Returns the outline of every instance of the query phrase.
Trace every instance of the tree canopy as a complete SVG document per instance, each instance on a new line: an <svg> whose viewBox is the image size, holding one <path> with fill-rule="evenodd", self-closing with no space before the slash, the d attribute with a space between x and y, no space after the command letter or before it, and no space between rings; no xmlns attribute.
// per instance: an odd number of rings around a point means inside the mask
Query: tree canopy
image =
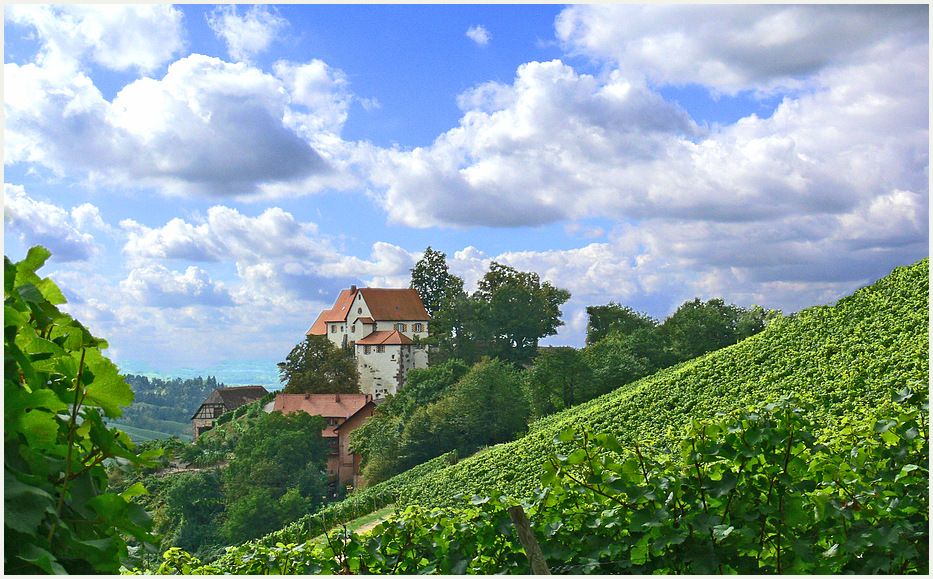
<svg viewBox="0 0 933 579"><path fill-rule="evenodd" d="M355 360L349 351L334 346L326 336L308 335L305 340L294 347L284 362L278 364L281 382L285 384L283 393L321 394L326 393L359 393L359 377Z"/></svg>
<svg viewBox="0 0 933 579"><path fill-rule="evenodd" d="M538 342L541 338L556 334L557 328L563 325L561 307L570 297L569 292L542 281L537 273L519 271L512 267L495 262L491 263L489 270L479 282L477 291L469 296L464 292L462 279L449 273L445 255L428 247L424 255L412 270L411 287L419 291L426 308L432 317L427 342L433 347L429 352L432 363L454 358L473 365L485 356L509 362L517 366L530 364L536 353Z"/></svg>

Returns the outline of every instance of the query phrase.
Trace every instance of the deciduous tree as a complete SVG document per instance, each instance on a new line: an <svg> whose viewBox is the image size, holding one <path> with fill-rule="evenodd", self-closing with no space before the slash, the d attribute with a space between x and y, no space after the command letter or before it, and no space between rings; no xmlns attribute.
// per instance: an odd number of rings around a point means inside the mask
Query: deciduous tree
<svg viewBox="0 0 933 579"><path fill-rule="evenodd" d="M558 333L556 329L563 325L561 307L570 297L570 292L556 287L546 281L542 283L538 274L533 272L523 272L493 261L489 270L480 281L473 298L484 306L484 313L491 342L486 352L490 356L521 366L529 363L535 358L539 339Z"/></svg>
<svg viewBox="0 0 933 579"><path fill-rule="evenodd" d="M355 360L349 351L334 346L326 336L308 335L304 341L295 346L284 362L278 364L281 382L285 384L283 392L288 393L320 394L325 393L359 393L359 377Z"/></svg>

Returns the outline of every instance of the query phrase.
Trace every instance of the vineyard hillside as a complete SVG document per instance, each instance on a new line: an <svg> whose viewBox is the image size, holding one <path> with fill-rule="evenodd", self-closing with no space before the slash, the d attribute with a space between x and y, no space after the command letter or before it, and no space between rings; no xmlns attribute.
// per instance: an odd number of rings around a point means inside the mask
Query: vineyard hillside
<svg viewBox="0 0 933 579"><path fill-rule="evenodd" d="M779 320L763 332L737 344L665 370L626 387L532 424L528 435L516 441L492 447L454 465L432 471L395 488L406 502L435 507L463 505L458 495L486 494L494 490L518 498L531 496L539 484L543 459L554 450L554 436L567 427L587 427L593 431L612 433L622 441L670 441L688 427L693 419L702 419L792 394L811 400L828 427L844 416L859 417L887 402L893 390L929 381L928 258L911 266L898 268L886 277L831 306L812 307Z"/></svg>

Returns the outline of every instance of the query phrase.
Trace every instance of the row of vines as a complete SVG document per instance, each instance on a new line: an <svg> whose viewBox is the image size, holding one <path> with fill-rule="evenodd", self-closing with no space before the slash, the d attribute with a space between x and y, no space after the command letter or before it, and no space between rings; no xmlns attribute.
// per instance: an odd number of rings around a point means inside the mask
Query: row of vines
<svg viewBox="0 0 933 579"><path fill-rule="evenodd" d="M533 530L551 573L646 573L927 573L929 553L928 391L925 383L895 393L891 402L870 419L845 420L829 429L810 404L789 398L713 420L697 421L669 448L622 442L612 435L568 428L552 441L559 450L547 458L541 489L533 499L520 501L505 495L475 496L455 508L428 509L410 505L362 536L338 527L321 543L309 541L231 547L221 559L206 565L177 548L167 552L158 573L206 574L323 573L509 573L528 574L530 566L505 509L520 503L533 522Z"/></svg>

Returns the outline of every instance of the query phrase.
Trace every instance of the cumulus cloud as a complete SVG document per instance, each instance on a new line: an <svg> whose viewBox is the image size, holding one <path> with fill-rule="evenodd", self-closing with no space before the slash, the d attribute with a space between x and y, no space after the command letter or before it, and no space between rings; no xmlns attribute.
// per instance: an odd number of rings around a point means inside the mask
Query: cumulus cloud
<svg viewBox="0 0 933 579"><path fill-rule="evenodd" d="M509 226L547 223L567 218L601 214L611 207L634 209L642 204L625 175L653 170L652 161L680 142L699 137L703 133L682 110L663 101L658 95L637 87L615 74L604 84L591 75L581 75L559 61L543 63L534 62L522 65L512 86L490 82L460 96L460 105L465 111L459 126L440 136L432 146L409 151L385 150L371 151L371 179L382 188L379 198L393 221L419 227L447 224Z"/></svg>
<svg viewBox="0 0 933 579"><path fill-rule="evenodd" d="M467 37L474 41L477 45L484 46L488 45L491 38L491 35L485 27L481 25L475 25L468 28L466 35Z"/></svg>
<svg viewBox="0 0 933 579"><path fill-rule="evenodd" d="M97 179L156 186L172 194L225 196L267 194L299 193L315 190L343 179L335 174L330 163L285 121L326 111L317 125L305 127L304 132L339 128L345 116L339 95L332 104L322 95L312 104L313 87L293 88L300 98L296 109L290 108L289 93L278 78L243 64L232 64L201 55L192 55L172 63L162 80L143 78L124 87L110 104L86 75L66 73L33 65L5 64L6 98L5 150L7 163L26 162L41 164L61 174L77 170Z"/></svg>
<svg viewBox="0 0 933 579"><path fill-rule="evenodd" d="M322 290L328 300L340 288L360 280L367 280L375 285L401 286L407 284L409 271L415 261L413 254L389 243L375 242L370 261L342 254L333 244L330 238L319 233L316 223L300 222L291 214L276 207L267 209L257 216L250 217L228 207L214 206L209 209L207 215L193 223L177 218L158 228L149 228L131 220L124 220L119 224L128 237L123 251L132 263L142 265L153 259L163 259L209 263L233 262L243 286L242 291L255 295L269 296L276 301L295 299L320 299Z"/></svg>
<svg viewBox="0 0 933 579"><path fill-rule="evenodd" d="M99 246L92 235L85 231L89 225L97 225L92 219L89 223L88 216L100 214L95 207L86 204L72 210L71 215L60 207L33 199L26 194L23 186L4 183L4 219L6 231L17 235L25 246L42 245L51 251L55 260L66 262L87 260L98 252Z"/></svg>
<svg viewBox="0 0 933 579"><path fill-rule="evenodd" d="M253 6L243 15L238 14L238 10L236 4L218 7L207 15L208 24L215 33L226 42L230 56L235 60L248 62L253 55L266 50L278 34L282 30L289 24L286 20L262 6Z"/></svg>
<svg viewBox="0 0 933 579"><path fill-rule="evenodd" d="M233 305L233 301L224 284L212 281L206 271L194 266L188 267L184 273L169 270L159 264L133 269L127 278L120 282L120 287L126 295L142 305L164 308L181 308L199 305L203 306L220 307Z"/></svg>
<svg viewBox="0 0 933 579"><path fill-rule="evenodd" d="M86 58L109 69L120 71L134 69L144 72L151 72L173 58L184 47L183 13L172 6L153 4L124 5L108 4L94 5L80 4L44 5L19 4L5 6L5 18L14 23L35 28L41 43L39 65L77 69L82 59Z"/></svg>
<svg viewBox="0 0 933 579"><path fill-rule="evenodd" d="M569 50L614 61L627 75L640 75L655 83L680 85L695 83L729 95L744 90L768 91L806 88L809 78L835 66L847 66L873 60L879 50L896 50L904 46L928 42L928 7L920 5L905 6L781 5L738 6L724 5L604 5L575 5L562 11L555 24L556 33Z"/></svg>

